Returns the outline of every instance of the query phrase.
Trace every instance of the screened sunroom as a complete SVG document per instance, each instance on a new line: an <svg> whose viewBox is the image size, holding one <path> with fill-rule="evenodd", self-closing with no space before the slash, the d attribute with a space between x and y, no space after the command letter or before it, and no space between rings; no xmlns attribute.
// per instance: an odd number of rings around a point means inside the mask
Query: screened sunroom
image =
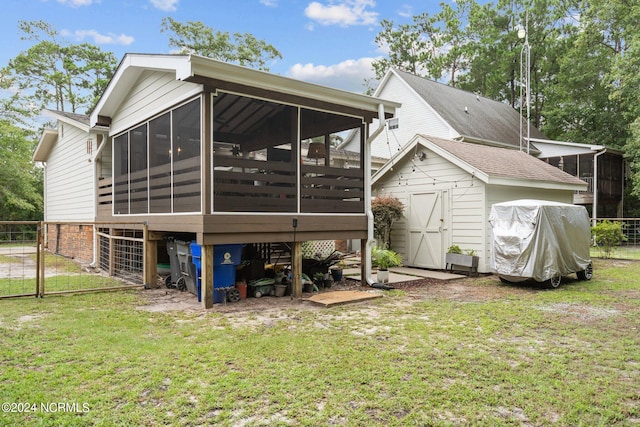
<svg viewBox="0 0 640 427"><path fill-rule="evenodd" d="M336 166L331 158L331 145L348 134L364 127L363 118L323 111L220 91L212 99L212 205L209 212L363 213L364 181L363 162ZM201 174L202 160L201 97L197 97L113 137L113 215L185 213L202 213L201 196L202 187Z"/></svg>
<svg viewBox="0 0 640 427"><path fill-rule="evenodd" d="M96 220L124 224L137 221L146 223L150 238L159 239L170 233L191 233L198 243L204 246L229 243L296 242L332 239L366 239L368 230L367 198L370 176L365 139L374 118L384 120L392 116L399 104L389 101L316 85L191 55L126 55L91 117L91 125L109 128L109 137L98 157ZM358 135L361 149L355 162L334 158L332 146L349 136Z"/></svg>

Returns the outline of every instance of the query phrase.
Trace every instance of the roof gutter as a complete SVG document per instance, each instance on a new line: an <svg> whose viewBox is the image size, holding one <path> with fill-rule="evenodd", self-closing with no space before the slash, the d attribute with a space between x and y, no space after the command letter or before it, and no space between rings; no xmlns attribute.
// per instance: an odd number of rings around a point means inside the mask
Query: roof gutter
<svg viewBox="0 0 640 427"><path fill-rule="evenodd" d="M365 186L365 207L367 218L367 238L365 256L365 279L368 285L372 287L382 287L372 278L372 248L375 242L374 235L374 216L372 210L372 188L370 184ZM378 104L378 113L379 127L366 139L364 147L364 172L367 179L371 180L371 144L376 137L383 131L386 126L386 122L383 104Z"/></svg>
<svg viewBox="0 0 640 427"><path fill-rule="evenodd" d="M501 148L516 149L513 145L497 141L479 138L467 135L461 135L456 139L466 142L476 143L489 146L497 147ZM540 154L540 150L534 148L530 148L530 154L534 153L535 154ZM534 142L532 138L528 139L532 142Z"/></svg>
<svg viewBox="0 0 640 427"><path fill-rule="evenodd" d="M594 171L593 194L593 208L592 210L593 224L595 227L597 218L598 196L598 158L607 152L607 148L603 149L594 155Z"/></svg>

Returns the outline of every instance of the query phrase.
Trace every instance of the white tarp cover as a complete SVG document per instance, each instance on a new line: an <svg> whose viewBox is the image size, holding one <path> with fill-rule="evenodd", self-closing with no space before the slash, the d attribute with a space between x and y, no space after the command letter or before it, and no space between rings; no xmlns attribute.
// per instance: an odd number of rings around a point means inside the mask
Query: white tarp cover
<svg viewBox="0 0 640 427"><path fill-rule="evenodd" d="M590 262L589 246L590 242L590 221L586 209L582 206L539 200L517 200L508 202L494 204L491 209L489 220L492 229L491 240L490 270L507 280L516 281L532 278L540 283L555 277L585 270Z"/></svg>

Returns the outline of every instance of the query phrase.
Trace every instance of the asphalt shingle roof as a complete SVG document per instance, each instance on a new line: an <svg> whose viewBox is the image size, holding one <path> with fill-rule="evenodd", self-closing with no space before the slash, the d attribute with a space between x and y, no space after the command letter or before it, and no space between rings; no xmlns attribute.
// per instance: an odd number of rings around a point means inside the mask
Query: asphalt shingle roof
<svg viewBox="0 0 640 427"><path fill-rule="evenodd" d="M88 126L90 123L90 115L72 113L68 112L61 111L55 110L48 110L56 114L65 117L69 119Z"/></svg>
<svg viewBox="0 0 640 427"><path fill-rule="evenodd" d="M461 135L489 141L494 141L513 146L519 147L520 133L520 114L508 104L492 100L466 91L398 70L394 70L413 90L438 112L439 115ZM548 139L545 135L532 125L530 129L530 138Z"/></svg>
<svg viewBox="0 0 640 427"><path fill-rule="evenodd" d="M522 151L443 139L422 135L422 137L450 153L459 159L490 176L536 181L553 182L569 184L584 184L583 181L553 166Z"/></svg>

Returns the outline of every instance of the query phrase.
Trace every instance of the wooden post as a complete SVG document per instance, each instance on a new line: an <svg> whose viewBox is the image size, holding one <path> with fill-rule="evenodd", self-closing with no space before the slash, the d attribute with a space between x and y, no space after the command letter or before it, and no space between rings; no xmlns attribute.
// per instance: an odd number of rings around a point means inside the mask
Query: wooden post
<svg viewBox="0 0 640 427"><path fill-rule="evenodd" d="M302 298L302 242L293 242L292 245L292 298Z"/></svg>
<svg viewBox="0 0 640 427"><path fill-rule="evenodd" d="M150 234L148 230L148 225L144 223L143 228L143 255L143 283L147 289L152 288L158 288L157 271L157 242L154 240L150 240Z"/></svg>
<svg viewBox="0 0 640 427"><path fill-rule="evenodd" d="M41 277L44 277L44 274L41 274L42 270L41 266L44 265L44 248L42 242L43 227L43 223L41 221L37 226L36 249L36 263L37 267L36 280L36 292L35 294L36 298L44 295L40 293L41 286ZM44 287L42 283L42 290Z"/></svg>
<svg viewBox="0 0 640 427"><path fill-rule="evenodd" d="M213 307L214 296L213 295L214 289L213 285L214 275L214 268L213 264L214 254L214 247L210 244L203 244L201 254L201 296L202 308L209 309Z"/></svg>
<svg viewBox="0 0 640 427"><path fill-rule="evenodd" d="M36 297L44 298L44 266L45 260L44 239L46 235L46 231L44 223L40 222L40 230L38 238L38 256L40 259L37 264L38 264L38 273L36 274L38 278L38 291Z"/></svg>
<svg viewBox="0 0 640 427"><path fill-rule="evenodd" d="M108 239L109 245L109 276L114 278L115 274L115 262L116 258L115 249L115 244L113 236L115 231L112 227L109 230L109 235Z"/></svg>

